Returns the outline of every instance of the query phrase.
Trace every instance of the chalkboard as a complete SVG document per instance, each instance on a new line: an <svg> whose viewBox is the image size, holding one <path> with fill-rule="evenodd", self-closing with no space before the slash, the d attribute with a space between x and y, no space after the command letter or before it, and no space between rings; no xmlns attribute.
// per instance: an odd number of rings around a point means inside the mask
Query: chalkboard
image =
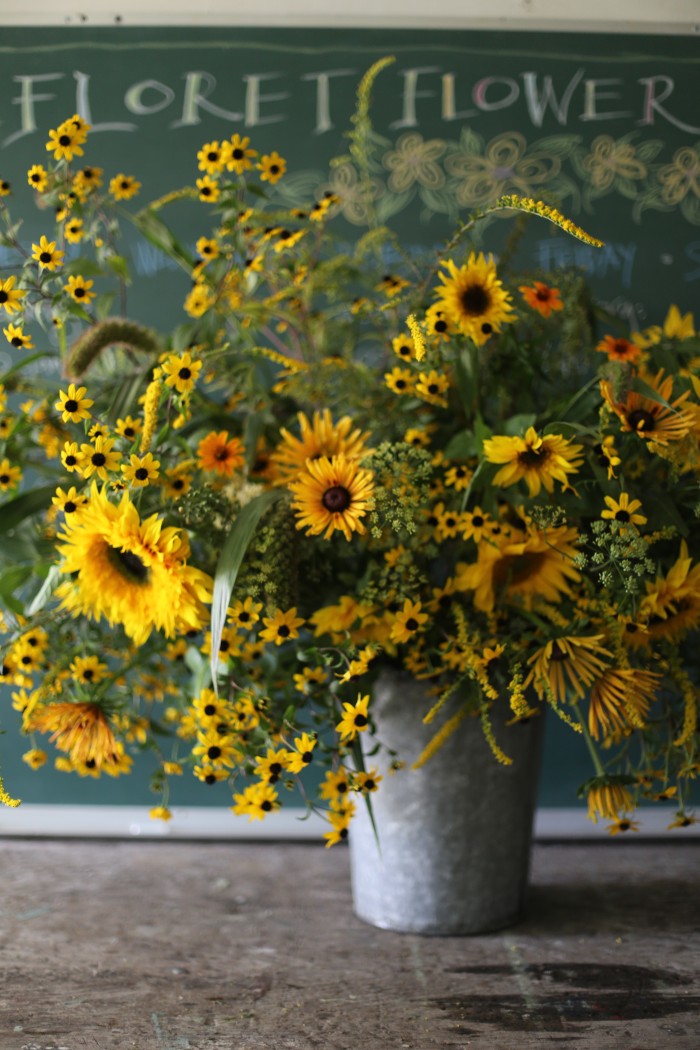
<svg viewBox="0 0 700 1050"><path fill-rule="evenodd" d="M462 216L508 192L547 200L607 243L598 251L533 221L519 245L516 266L529 269L577 266L587 274L595 294L628 327L662 322L670 302L694 310L700 277L700 40L676 37L460 31L117 27L100 29L28 28L4 29L0 46L0 178L12 184L13 210L24 216L26 233L46 232L31 202L26 171L45 158L47 131L77 111L91 124L90 163L104 168L106 178L121 172L135 175L143 185L133 209L165 192L195 182L197 150L206 142L240 132L261 152L276 150L287 159L289 175L274 187L281 202L311 201L326 188L340 194L342 235L351 239L359 233L367 213L355 170L349 162L329 170L329 160L344 151L358 80L374 59L392 54L397 60L381 74L374 89L373 124L380 141L371 202L381 220L395 228L408 249L440 241ZM34 801L147 802L147 769L104 785L49 772L23 775L13 731L0 738L0 759L11 789ZM129 312L141 320L173 327L172 303L180 311L187 282L155 248L125 239L135 277ZM550 720L541 800L548 805L572 805L572 787L589 772L585 757L573 749L569 731ZM192 242L201 234L201 210L181 202L166 214ZM175 802L212 805L212 794L194 783L179 785ZM510 224L494 220L485 231L485 248L498 252ZM14 714L5 695L1 720L9 730Z"/></svg>

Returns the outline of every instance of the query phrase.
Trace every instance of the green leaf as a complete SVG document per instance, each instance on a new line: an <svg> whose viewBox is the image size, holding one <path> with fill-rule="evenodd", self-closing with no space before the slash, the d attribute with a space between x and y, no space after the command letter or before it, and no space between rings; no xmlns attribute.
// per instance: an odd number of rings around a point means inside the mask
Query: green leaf
<svg viewBox="0 0 700 1050"><path fill-rule="evenodd" d="M456 361L456 378L459 397L468 419L472 418L477 391L478 378L474 365L474 358L469 350L463 350Z"/></svg>
<svg viewBox="0 0 700 1050"><path fill-rule="evenodd" d="M224 543L215 573L211 617L211 646L210 663L213 685L216 692L217 685L218 655L230 599L241 564L260 520L271 505L285 494L284 489L265 492L251 500L239 513Z"/></svg>
<svg viewBox="0 0 700 1050"><path fill-rule="evenodd" d="M9 532L28 517L41 511L45 510L56 490L55 485L41 487L21 495L0 506L0 532Z"/></svg>
<svg viewBox="0 0 700 1050"><path fill-rule="evenodd" d="M525 413L512 416L504 422L501 429L504 435L511 436L521 436L525 434L530 427L534 426L535 419L536 417L534 413Z"/></svg>
<svg viewBox="0 0 700 1050"><path fill-rule="evenodd" d="M114 254L107 257L106 261L107 267L111 270L127 284L131 284L131 278L127 260L122 256Z"/></svg>
<svg viewBox="0 0 700 1050"><path fill-rule="evenodd" d="M34 615L41 610L50 598L62 575L58 566L52 565L41 587L27 609L27 615L30 616Z"/></svg>
<svg viewBox="0 0 700 1050"><path fill-rule="evenodd" d="M25 357L10 368L0 377L0 381L5 382L7 378L20 371L28 365L35 361L48 357L54 357L55 355L50 353L41 352Z"/></svg>
<svg viewBox="0 0 700 1050"><path fill-rule="evenodd" d="M478 455L480 451L474 433L470 430L463 430L454 435L447 445L444 452L446 459L450 460L457 459L466 459Z"/></svg>
<svg viewBox="0 0 700 1050"><path fill-rule="evenodd" d="M32 574L32 570L30 566L15 566L8 569L0 575L0 596L6 600L21 586L29 579Z"/></svg>
<svg viewBox="0 0 700 1050"><path fill-rule="evenodd" d="M135 215L128 214L128 217L147 240L177 262L190 272L194 264L192 258L165 223L160 220L152 210L147 209Z"/></svg>

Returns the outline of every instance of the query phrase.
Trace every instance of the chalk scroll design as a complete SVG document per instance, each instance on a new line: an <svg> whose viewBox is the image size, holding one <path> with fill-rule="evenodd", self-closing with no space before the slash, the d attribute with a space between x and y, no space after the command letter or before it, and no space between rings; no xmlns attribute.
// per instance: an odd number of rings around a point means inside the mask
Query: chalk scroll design
<svg viewBox="0 0 700 1050"><path fill-rule="evenodd" d="M395 142L375 135L376 151L363 171L349 158L334 167L324 188L338 195L343 216L353 225L366 225L371 218L384 222L418 198L426 216L436 212L454 219L462 212L486 206L504 194L512 193L527 197L544 197L553 204L565 204L569 212L594 214L597 201L612 194L630 202L633 221L641 223L644 211L680 211L687 222L700 226L700 142L682 147L664 158L665 143L656 139L641 140L637 131L617 138L603 134L586 143L579 134L550 135L529 142L520 131L507 131L487 140L466 126L457 140L427 139L414 131L402 134Z"/></svg>

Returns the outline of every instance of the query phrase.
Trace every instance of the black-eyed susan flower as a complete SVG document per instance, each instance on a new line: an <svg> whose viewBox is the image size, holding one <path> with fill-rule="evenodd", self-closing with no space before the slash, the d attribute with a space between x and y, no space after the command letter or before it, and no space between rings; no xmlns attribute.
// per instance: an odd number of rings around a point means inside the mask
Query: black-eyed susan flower
<svg viewBox="0 0 700 1050"><path fill-rule="evenodd" d="M304 666L302 671L293 675L293 682L297 691L303 695L309 695L314 685L319 685L325 683L328 677L325 668L321 667L314 667Z"/></svg>
<svg viewBox="0 0 700 1050"><path fill-rule="evenodd" d="M196 250L205 264L218 258L222 252L218 241L212 238L200 237L196 243Z"/></svg>
<svg viewBox="0 0 700 1050"><path fill-rule="evenodd" d="M229 437L228 431L211 432L199 442L197 452L199 469L228 477L232 476L233 472L242 467L245 461L243 444L237 437Z"/></svg>
<svg viewBox="0 0 700 1050"><path fill-rule="evenodd" d="M228 619L231 624L236 627L243 630L248 630L252 627L259 621L261 612L263 608L263 604L254 600L251 596L247 596L244 600L236 600L230 607L228 613Z"/></svg>
<svg viewBox="0 0 700 1050"><path fill-rule="evenodd" d="M415 358L415 348L414 341L411 335L407 334L398 336L392 339L392 348L394 353L401 359L405 361L411 360Z"/></svg>
<svg viewBox="0 0 700 1050"><path fill-rule="evenodd" d="M247 815L251 821L255 819L262 819L270 813L280 808L280 803L278 794L274 787L266 782L248 786L242 793L234 793L234 805L231 810L237 815Z"/></svg>
<svg viewBox="0 0 700 1050"><path fill-rule="evenodd" d="M296 528L305 529L309 535L322 535L328 540L337 529L350 541L353 531L364 535L365 529L362 519L373 506L374 485L372 472L359 466L357 460L348 460L344 455L307 460L306 469L288 485L294 496L292 505L297 517Z"/></svg>
<svg viewBox="0 0 700 1050"><path fill-rule="evenodd" d="M626 363L636 363L640 360L641 354L641 348L633 342L624 338L607 335L597 344L595 349L599 352L605 353L609 360Z"/></svg>
<svg viewBox="0 0 700 1050"><path fill-rule="evenodd" d="M327 816L327 820L331 827L330 831L324 833L324 837L326 848L339 844L347 839L348 835L348 830L352 814L345 809L341 812L328 811Z"/></svg>
<svg viewBox="0 0 700 1050"><path fill-rule="evenodd" d="M60 487L57 488L56 493L52 498L52 504L66 516L74 514L80 510L87 502L87 496L79 492L75 487L71 486L66 492Z"/></svg>
<svg viewBox="0 0 700 1050"><path fill-rule="evenodd" d="M66 442L61 453L61 460L65 468L70 472L79 470L82 460L82 454L77 442Z"/></svg>
<svg viewBox="0 0 700 1050"><path fill-rule="evenodd" d="M352 742L360 732L366 731L369 725L368 708L370 699L369 695L363 696L359 693L357 699L354 703L344 702L342 706L342 719L336 726L336 731L340 734L342 744Z"/></svg>
<svg viewBox="0 0 700 1050"><path fill-rule="evenodd" d="M76 192L81 199L94 190L100 187L102 183L103 169L95 166L86 166L75 174L73 182L74 188Z"/></svg>
<svg viewBox="0 0 700 1050"><path fill-rule="evenodd" d="M445 485L453 488L457 491L463 491L468 488L474 472L463 464L458 464L446 470L445 479Z"/></svg>
<svg viewBox="0 0 700 1050"><path fill-rule="evenodd" d="M131 442L141 433L142 427L142 421L128 415L117 420L115 428L118 435L126 440Z"/></svg>
<svg viewBox="0 0 700 1050"><path fill-rule="evenodd" d="M213 203L219 199L221 191L218 182L209 175L206 175L196 180L196 187L198 191L198 196L201 201Z"/></svg>
<svg viewBox="0 0 700 1050"><path fill-rule="evenodd" d="M81 456L79 469L84 478L88 479L94 474L105 482L109 473L118 471L120 455L113 447L115 443L113 439L105 438L100 436L95 439L93 444L85 443L81 444L80 449Z"/></svg>
<svg viewBox="0 0 700 1050"><path fill-rule="evenodd" d="M538 435L534 427L529 427L524 437L496 436L484 441L483 450L487 461L503 465L493 479L493 484L507 487L525 479L530 496L537 496L542 485L551 494L556 480L565 488L569 488L569 475L576 473L583 460L580 455L582 447L557 434Z"/></svg>
<svg viewBox="0 0 700 1050"><path fill-rule="evenodd" d="M564 305L561 300L559 290L548 285L544 282L535 280L531 286L518 286L520 291L526 303L543 317L547 318L554 312L563 310Z"/></svg>
<svg viewBox="0 0 700 1050"><path fill-rule="evenodd" d="M365 771L357 771L354 776L354 787L363 794L367 794L372 793L378 790L379 784L383 778L380 774L379 776L376 769L372 769Z"/></svg>
<svg viewBox="0 0 700 1050"><path fill-rule="evenodd" d="M156 513L142 522L128 494L124 493L119 504L115 505L93 483L87 505L79 514L67 519L57 547L63 559L60 570L69 577L58 589L63 606L74 615L86 615L95 620L105 619L110 625L121 624L129 637L140 646L155 629L171 638L201 627L206 618L204 603L211 600L212 581L205 573L187 564L190 552L186 536L175 527L166 527Z"/></svg>
<svg viewBox="0 0 700 1050"><path fill-rule="evenodd" d="M415 391L416 381L414 375L410 370L399 367L395 367L389 372L385 373L384 378L386 385L395 393L401 395L410 394Z"/></svg>
<svg viewBox="0 0 700 1050"><path fill-rule="evenodd" d="M256 167L261 172L260 177L261 181L267 181L272 185L281 179L285 173L287 167L286 160L275 151L270 152L272 153L262 155Z"/></svg>
<svg viewBox="0 0 700 1050"><path fill-rule="evenodd" d="M312 762L314 749L317 743L317 738L305 732L293 739L294 749L286 752L286 768L291 772L297 774L303 771Z"/></svg>
<svg viewBox="0 0 700 1050"><path fill-rule="evenodd" d="M610 496L605 496L604 501L607 508L601 512L601 518L619 522L624 525L631 524L637 526L645 525L648 519L637 511L643 506L639 499L631 499L627 492L621 492L618 500Z"/></svg>
<svg viewBox="0 0 700 1050"><path fill-rule="evenodd" d="M68 277L68 283L63 287L77 304L87 304L94 298L96 293L92 291L94 281L86 279L80 275L72 275Z"/></svg>
<svg viewBox="0 0 700 1050"><path fill-rule="evenodd" d="M46 189L48 181L48 175L43 166L39 164L35 164L28 170L27 177L28 184L34 188L38 192L42 192Z"/></svg>
<svg viewBox="0 0 700 1050"><path fill-rule="evenodd" d="M93 685L98 683L103 680L108 670L108 665L102 661L95 655L90 655L86 657L76 657L72 662L69 669L71 675L76 682L86 685Z"/></svg>
<svg viewBox="0 0 700 1050"><path fill-rule="evenodd" d="M91 417L90 408L95 404L93 400L85 397L87 390L85 386L77 387L71 383L67 392L60 390L59 398L54 407L61 415L62 421L76 423Z"/></svg>
<svg viewBox="0 0 700 1050"><path fill-rule="evenodd" d="M409 641L424 628L429 619L428 615L422 611L422 603L418 601L414 602L408 598L404 600L403 608L395 614L391 628L391 640L396 643L404 643Z"/></svg>
<svg viewBox="0 0 700 1050"><path fill-rule="evenodd" d="M3 329L3 333L10 344L17 349L32 349L33 345L31 337L25 334L21 325L17 326L13 324L9 324L6 328Z"/></svg>
<svg viewBox="0 0 700 1050"><path fill-rule="evenodd" d="M165 494L169 499L177 499L186 494L189 490L191 486L193 478L191 465L185 465L166 469L162 482Z"/></svg>
<svg viewBox="0 0 700 1050"><path fill-rule="evenodd" d="M219 141L213 141L204 144L197 154L198 165L199 169L210 175L216 175L223 171L225 160L225 154Z"/></svg>
<svg viewBox="0 0 700 1050"><path fill-rule="evenodd" d="M121 465L121 472L132 487L145 487L159 478L160 461L154 459L153 454L149 452L142 456L131 454L129 463Z"/></svg>
<svg viewBox="0 0 700 1050"><path fill-rule="evenodd" d="M263 641L280 645L299 636L299 629L304 623L304 618L297 616L296 606L286 610L277 609L272 617L263 617L264 628L260 632L260 637Z"/></svg>
<svg viewBox="0 0 700 1050"><path fill-rule="evenodd" d="M181 394L187 394L191 392L195 385L202 367L202 361L191 358L190 351L186 350L181 355L173 354L169 355L162 366L166 385L176 390Z"/></svg>
<svg viewBox="0 0 700 1050"><path fill-rule="evenodd" d="M470 253L466 264L458 268L451 259L442 264L448 272L439 274L442 285L435 290L436 306L443 311L450 323L462 334L469 337L478 346L483 345L493 333L497 333L514 318L511 298L499 279L492 256L486 257L482 254Z"/></svg>
<svg viewBox="0 0 700 1050"><path fill-rule="evenodd" d="M696 824L699 820L693 815L689 814L684 811L679 811L676 815L672 823L667 826L667 830L670 830L689 827Z"/></svg>
<svg viewBox="0 0 700 1050"><path fill-rule="evenodd" d="M121 173L111 179L109 185L109 193L117 201L130 199L137 195L141 187L141 183L137 181L134 177L125 175Z"/></svg>
<svg viewBox="0 0 700 1050"><path fill-rule="evenodd" d="M7 491L17 486L22 478L22 471L20 467L10 463L9 459L5 457L0 462L0 491Z"/></svg>
<svg viewBox="0 0 700 1050"><path fill-rule="evenodd" d="M441 308L439 304L429 307L425 315L425 330L427 335L434 338L439 343L444 343L449 342L455 331L455 326L451 323L445 310Z"/></svg>
<svg viewBox="0 0 700 1050"><path fill-rule="evenodd" d="M450 383L448 376L435 370L431 370L426 373L420 372L415 387L416 396L429 403L441 407L447 407L448 402L446 396Z"/></svg>
<svg viewBox="0 0 700 1050"><path fill-rule="evenodd" d="M164 805L160 805L149 809L149 816L151 819L160 820L166 822L170 821L173 815L170 809Z"/></svg>
<svg viewBox="0 0 700 1050"><path fill-rule="evenodd" d="M186 313L195 318L201 317L205 313L213 306L216 300L214 294L208 286L200 281L197 281L192 288L185 300L183 307Z"/></svg>
<svg viewBox="0 0 700 1050"><path fill-rule="evenodd" d="M661 674L640 668L608 668L592 685L588 693L589 708L588 713L588 727L593 739L618 737L634 726L640 727L644 722L661 680Z"/></svg>
<svg viewBox="0 0 700 1050"><path fill-rule="evenodd" d="M639 823L630 819L627 817L618 817L613 823L607 826L608 833L613 836L631 831L634 832L639 830Z"/></svg>
<svg viewBox="0 0 700 1050"><path fill-rule="evenodd" d="M277 783L280 779L283 773L288 769L289 757L289 751L285 748L268 748L264 756L260 755L256 758L255 763L254 774L259 778L261 782L270 783Z"/></svg>
<svg viewBox="0 0 700 1050"><path fill-rule="evenodd" d="M14 275L7 278L3 281L0 278L0 308L4 309L9 315L18 312L21 308L21 301L26 294L25 290L14 287L16 279Z"/></svg>
<svg viewBox="0 0 700 1050"><path fill-rule="evenodd" d="M72 218L65 223L64 228L64 235L69 243L77 244L85 237L85 231L83 221L77 218Z"/></svg>
<svg viewBox="0 0 700 1050"><path fill-rule="evenodd" d="M239 175L252 168L252 161L258 154L257 150L250 148L250 137L241 137L238 133L234 133L229 142L223 144L226 166L229 171L233 171Z"/></svg>
<svg viewBox="0 0 700 1050"><path fill-rule="evenodd" d="M58 161L63 160L70 162L75 155L82 156L83 152L82 147L84 140L77 129L68 122L64 122L60 127L49 131L49 140L46 144L46 151L53 153L54 159Z"/></svg>
<svg viewBox="0 0 700 1050"><path fill-rule="evenodd" d="M105 711L97 703L79 702L58 702L48 704L36 710L29 719L30 731L51 732L50 740L60 750L68 753L74 764L87 766L98 771L120 753L120 747Z"/></svg>
<svg viewBox="0 0 700 1050"><path fill-rule="evenodd" d="M40 270L46 269L50 271L54 271L61 265L64 256L64 252L56 248L56 241L49 242L46 236L42 234L39 244L32 244L32 257L39 265Z"/></svg>
<svg viewBox="0 0 700 1050"><path fill-rule="evenodd" d="M22 755L22 760L33 769L36 770L44 766L48 757L45 751L33 747Z"/></svg>

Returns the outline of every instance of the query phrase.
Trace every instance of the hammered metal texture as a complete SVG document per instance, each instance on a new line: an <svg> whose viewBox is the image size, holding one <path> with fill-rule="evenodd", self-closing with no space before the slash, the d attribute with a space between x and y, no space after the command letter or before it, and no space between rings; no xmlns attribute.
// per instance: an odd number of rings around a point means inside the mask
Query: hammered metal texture
<svg viewBox="0 0 700 1050"><path fill-rule="evenodd" d="M378 844L365 806L360 799L349 835L354 906L357 917L376 926L401 932L443 935L476 934L513 925L521 911L528 874L533 818L540 758L543 720L540 716L511 726L504 725L512 716L506 700L493 706L492 721L498 743L514 763L509 767L497 763L486 741L478 718L467 718L439 751L418 771L410 768L440 725L423 726L422 717L431 705L424 685L404 674L383 671L376 684L370 709L376 728L376 740L395 751L406 766L395 773L389 770L391 760L384 749L366 758L368 766L376 767L384 778L371 799L378 832ZM368 753L374 741L367 734L362 744Z"/></svg>

